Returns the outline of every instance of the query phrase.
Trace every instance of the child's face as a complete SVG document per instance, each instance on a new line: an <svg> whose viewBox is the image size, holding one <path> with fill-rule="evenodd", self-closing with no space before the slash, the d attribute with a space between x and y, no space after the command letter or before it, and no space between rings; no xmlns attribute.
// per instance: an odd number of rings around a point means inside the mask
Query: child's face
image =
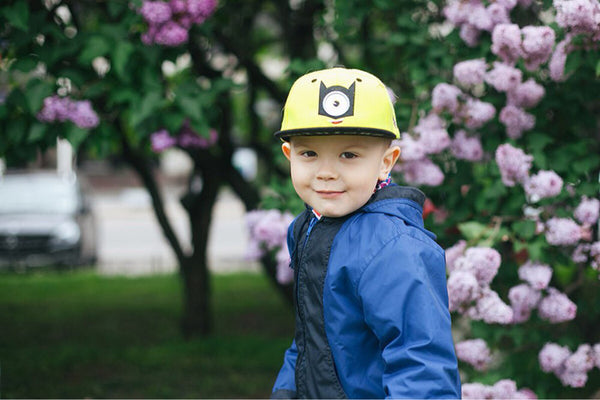
<svg viewBox="0 0 600 400"><path fill-rule="evenodd" d="M302 200L318 212L327 217L340 217L353 212L364 205L372 195L378 180L386 180L401 151L397 146L389 147L387 140L375 137L342 135L336 136L297 136L282 144L282 152L290 160L291 176L294 188Z"/></svg>

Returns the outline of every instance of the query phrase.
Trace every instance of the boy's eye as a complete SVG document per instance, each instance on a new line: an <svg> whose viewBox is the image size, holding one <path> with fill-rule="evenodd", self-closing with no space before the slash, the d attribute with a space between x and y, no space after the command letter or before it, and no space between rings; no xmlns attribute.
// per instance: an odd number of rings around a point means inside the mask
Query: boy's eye
<svg viewBox="0 0 600 400"><path fill-rule="evenodd" d="M358 156L354 153L350 152L343 152L341 155L341 157L347 159L351 159L356 157Z"/></svg>
<svg viewBox="0 0 600 400"><path fill-rule="evenodd" d="M299 154L304 157L315 157L317 155L316 152L308 150L309 151L304 151Z"/></svg>

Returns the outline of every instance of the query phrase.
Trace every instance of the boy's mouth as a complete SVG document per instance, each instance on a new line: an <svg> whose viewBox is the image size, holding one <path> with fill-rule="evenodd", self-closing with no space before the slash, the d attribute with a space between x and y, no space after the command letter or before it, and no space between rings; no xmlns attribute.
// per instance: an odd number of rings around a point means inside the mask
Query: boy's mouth
<svg viewBox="0 0 600 400"><path fill-rule="evenodd" d="M338 191L322 190L317 190L316 193L320 196L324 198L334 198L339 196L343 194L345 192L343 191Z"/></svg>

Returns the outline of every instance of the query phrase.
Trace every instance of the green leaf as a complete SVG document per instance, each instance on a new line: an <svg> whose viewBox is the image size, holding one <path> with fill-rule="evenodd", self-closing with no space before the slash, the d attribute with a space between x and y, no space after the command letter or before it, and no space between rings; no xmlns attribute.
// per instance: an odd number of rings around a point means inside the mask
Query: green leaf
<svg viewBox="0 0 600 400"><path fill-rule="evenodd" d="M599 77L600 77L600 60L599 60L596 65L596 76Z"/></svg>
<svg viewBox="0 0 600 400"><path fill-rule="evenodd" d="M159 109L162 105L162 95L158 92L149 92L142 100L140 105L132 112L130 123L131 123L132 127L136 126Z"/></svg>
<svg viewBox="0 0 600 400"><path fill-rule="evenodd" d="M30 57L23 57L25 58L20 58L15 61L10 67L12 70L16 70L24 72L29 72L33 70L37 65L37 61Z"/></svg>
<svg viewBox="0 0 600 400"><path fill-rule="evenodd" d="M104 56L110 52L112 44L104 37L100 36L92 36L86 43L84 48L79 57L80 62L85 65L90 65L95 58L100 56Z"/></svg>
<svg viewBox="0 0 600 400"><path fill-rule="evenodd" d="M118 77L126 81L130 80L129 74L127 74L126 69L127 64L130 60L135 47L128 42L120 41L115 47L112 53L113 60L112 65Z"/></svg>
<svg viewBox="0 0 600 400"><path fill-rule="evenodd" d="M471 240L476 238L480 238L485 232L489 230L487 226L475 221L469 221L471 222L466 222L458 225L458 228L462 234L466 239Z"/></svg>
<svg viewBox="0 0 600 400"><path fill-rule="evenodd" d="M17 28L26 32L28 31L29 27L28 20L29 22L29 11L27 3L25 0L21 0L16 2L12 7L8 7L4 8L3 13L6 18L9 22L9 24Z"/></svg>
<svg viewBox="0 0 600 400"><path fill-rule="evenodd" d="M520 237L524 239L529 239L534 237L536 229L536 221L518 221L512 224L512 229L515 234Z"/></svg>
<svg viewBox="0 0 600 400"><path fill-rule="evenodd" d="M65 134L65 138L70 142L74 149L74 150L78 149L78 148L88 135L89 131L85 129L80 128L73 124L66 124L67 128Z"/></svg>
<svg viewBox="0 0 600 400"><path fill-rule="evenodd" d="M202 109L196 96L193 96L183 95L176 95L175 100L181 110L188 116L193 119L198 121L203 119L203 114Z"/></svg>
<svg viewBox="0 0 600 400"><path fill-rule="evenodd" d="M7 141L15 143L19 143L25 134L26 124L25 120L21 118L17 118L9 121L7 125L6 137L2 140L8 139Z"/></svg>
<svg viewBox="0 0 600 400"><path fill-rule="evenodd" d="M42 107L44 99L49 96L53 93L53 89L52 85L46 82L39 80L33 80L29 82L25 91L25 95L29 111L33 114L37 113Z"/></svg>
<svg viewBox="0 0 600 400"><path fill-rule="evenodd" d="M27 139L27 143L33 143L38 141L42 139L44 136L46 132L46 125L39 122L35 122L31 124L28 134Z"/></svg>

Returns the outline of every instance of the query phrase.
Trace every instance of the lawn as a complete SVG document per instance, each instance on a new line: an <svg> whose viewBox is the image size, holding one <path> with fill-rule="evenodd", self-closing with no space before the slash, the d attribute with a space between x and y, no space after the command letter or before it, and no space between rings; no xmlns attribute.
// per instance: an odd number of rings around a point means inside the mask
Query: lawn
<svg viewBox="0 0 600 400"><path fill-rule="evenodd" d="M290 308L278 295L264 276L259 274L218 275L213 278L214 333L208 337L189 340L182 339L178 327L181 309L181 294L179 278L175 274L133 278L101 276L88 270L76 272L52 272L29 274L0 274L0 398L267 398L286 349L293 335L293 316Z"/></svg>

